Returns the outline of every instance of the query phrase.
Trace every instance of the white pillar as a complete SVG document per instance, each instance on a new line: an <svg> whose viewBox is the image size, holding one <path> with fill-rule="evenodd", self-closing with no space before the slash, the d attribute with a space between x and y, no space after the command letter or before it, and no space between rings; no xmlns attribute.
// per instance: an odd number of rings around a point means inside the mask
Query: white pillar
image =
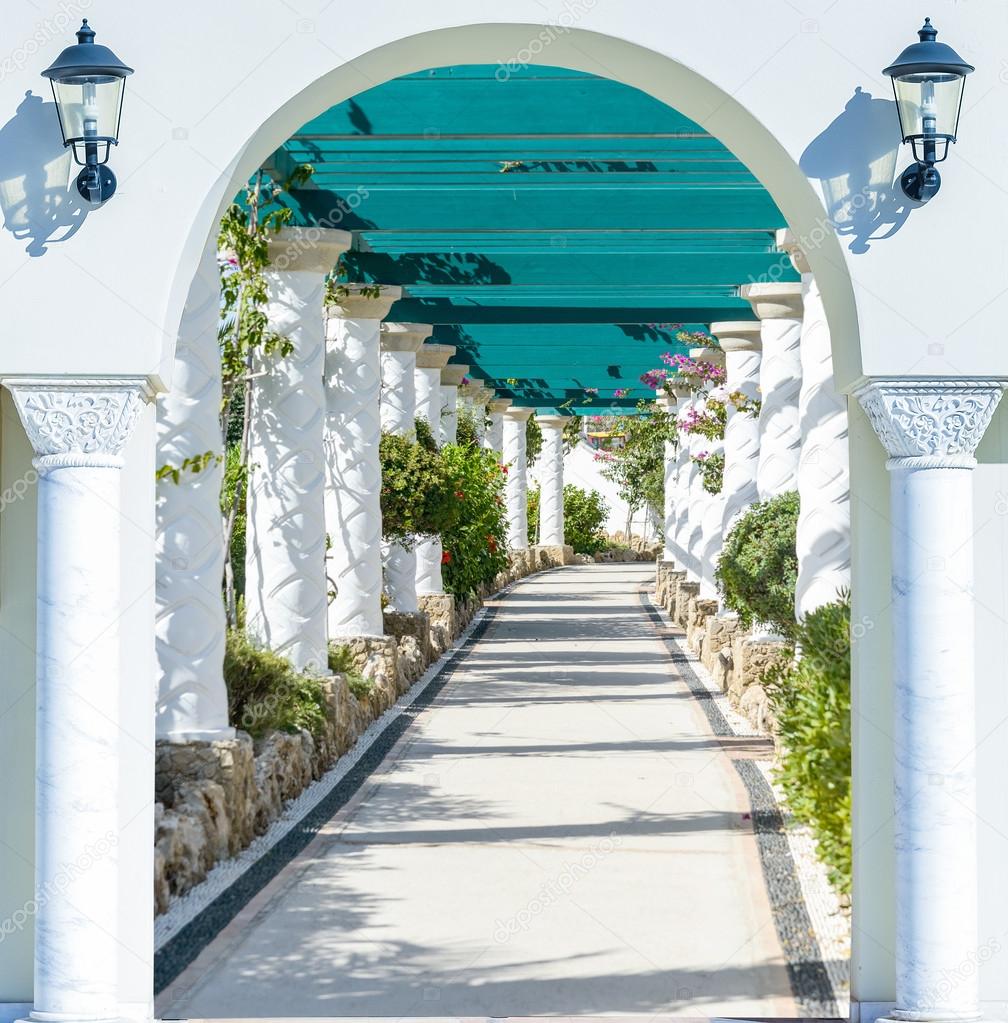
<svg viewBox="0 0 1008 1023"><path fill-rule="evenodd" d="M978 943L978 885L975 746L976 741L974 643L973 456L1001 396L1004 380L873 379L856 394L890 457L892 581L894 711L893 732L895 795L896 1009L892 1018L922 1021L971 1020L979 1017L976 970L963 971L962 965L974 962Z"/></svg>
<svg viewBox="0 0 1008 1023"><path fill-rule="evenodd" d="M435 443L442 443L441 425L442 405L440 378L441 371L455 352L454 346L425 344L418 351L415 381L417 405L416 416L429 424ZM442 546L440 537L436 536L419 541L415 548L416 560L416 591L418 595L437 594L444 593L441 570Z"/></svg>
<svg viewBox="0 0 1008 1023"><path fill-rule="evenodd" d="M289 339L294 348L287 356L258 356L252 361L255 378L252 404L246 562L246 620L248 632L261 643L288 658L298 670L326 671L326 632L327 587L325 573L326 527L324 509L325 458L323 449L325 348L323 326L324 278L350 243L350 233L329 229L282 228L270 241L272 268L266 273L270 300L267 309L270 328Z"/></svg>
<svg viewBox="0 0 1008 1023"><path fill-rule="evenodd" d="M496 453L499 460L503 460L503 427L505 410L511 406L513 399L501 398L494 398L487 403L487 416L489 421L484 439L484 447Z"/></svg>
<svg viewBox="0 0 1008 1023"><path fill-rule="evenodd" d="M220 423L221 373L218 327L220 319L220 282L215 245L207 248L193 281L180 324L170 391L159 396L157 404L157 466L179 469L178 478L164 477L156 483L156 610L155 627L158 674L156 733L159 739L210 740L232 738L235 730L229 726L227 692L223 677L226 619L222 595L224 544L220 499L224 449ZM181 467L186 459L201 458L209 453L210 459L196 472Z"/></svg>
<svg viewBox="0 0 1008 1023"><path fill-rule="evenodd" d="M665 507L666 511L665 534L665 551L670 553L678 569L685 569L684 552L679 541L683 518L686 512L685 492L688 457L687 437L677 431L676 441L665 445ZM665 408L676 422L689 406L692 396L688 388L672 380L671 394L665 397ZM669 462L670 453L674 460L671 466Z"/></svg>
<svg viewBox="0 0 1008 1023"><path fill-rule="evenodd" d="M802 440L798 469L799 512L796 542L798 566L794 611L798 620L822 605L836 600L839 592L851 588L850 487L847 398L838 392L834 381L830 334L819 290L804 254L789 231L778 232L778 246L787 251L796 269L802 274L803 319L800 350L802 378L799 400L799 421Z"/></svg>
<svg viewBox="0 0 1008 1023"><path fill-rule="evenodd" d="M540 517L539 544L546 546L560 546L564 545L564 467L563 432L567 416L536 415L542 434L542 448L539 460L541 469L539 513Z"/></svg>
<svg viewBox="0 0 1008 1023"><path fill-rule="evenodd" d="M98 379L5 379L35 453L34 465L39 475L37 522L35 884L33 1018L55 1023L118 1018L119 902L119 772L124 738L119 725L120 688L123 682L120 625L122 617L121 536L122 451L150 394L145 380L134 378ZM128 678L128 684L145 684L143 679Z"/></svg>
<svg viewBox="0 0 1008 1023"><path fill-rule="evenodd" d="M469 366L464 364L451 364L442 368L440 378L440 388L442 408L442 443L453 444L457 442L457 435L458 417L457 412L459 387L469 371Z"/></svg>
<svg viewBox="0 0 1008 1023"><path fill-rule="evenodd" d="M507 468L506 503L508 526L508 543L511 550L525 550L529 548L528 538L527 499L526 424L534 409L517 407L511 407L504 411L503 438L503 460Z"/></svg>
<svg viewBox="0 0 1008 1023"><path fill-rule="evenodd" d="M798 401L801 384L801 354L802 304L800 283L749 284L741 289L742 296L748 299L760 320L762 351L760 367L760 383L762 402L759 420L760 451L757 472L757 487L760 500L766 500L797 488L797 472L802 439L798 413Z"/></svg>
<svg viewBox="0 0 1008 1023"><path fill-rule="evenodd" d="M428 324L402 323L383 323L381 330L381 426L383 431L401 436L413 436L416 411L416 353L434 328ZM385 589L391 609L407 613L418 611L416 584L416 552L399 544L383 544L383 558L385 573Z"/></svg>
<svg viewBox="0 0 1008 1023"><path fill-rule="evenodd" d="M325 366L325 527L329 538L328 580L335 593L328 602L328 639L358 636L382 636L384 631L381 597L382 589L380 419L381 361L380 322L401 294L399 287L382 287L378 297L364 296L356 285L327 309Z"/></svg>

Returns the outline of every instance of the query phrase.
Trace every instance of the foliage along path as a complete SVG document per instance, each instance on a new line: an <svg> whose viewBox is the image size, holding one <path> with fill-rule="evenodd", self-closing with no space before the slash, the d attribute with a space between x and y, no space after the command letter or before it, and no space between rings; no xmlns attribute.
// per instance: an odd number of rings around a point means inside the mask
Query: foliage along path
<svg viewBox="0 0 1008 1023"><path fill-rule="evenodd" d="M751 826L747 794L729 758L745 751L715 737L639 603L638 589L654 575L652 565L596 565L540 574L521 583L500 601L493 621L429 708L418 717L360 791L161 996L158 1014L171 1017L416 1016L514 1016L620 1013L768 1016L798 1016Z"/></svg>

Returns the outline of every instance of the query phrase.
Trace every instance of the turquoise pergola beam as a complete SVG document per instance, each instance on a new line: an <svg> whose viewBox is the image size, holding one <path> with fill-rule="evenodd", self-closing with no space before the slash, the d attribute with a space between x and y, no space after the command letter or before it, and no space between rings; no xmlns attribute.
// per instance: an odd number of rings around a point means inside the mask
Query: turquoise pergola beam
<svg viewBox="0 0 1008 1023"><path fill-rule="evenodd" d="M436 68L370 88L309 122L274 155L270 172L280 181L298 164L311 163L315 171L307 185L282 195L296 225L334 227L354 232L353 246L339 262L340 280L397 285L403 290L388 319L436 324L432 340L456 345L456 360L518 405L577 412L634 411L639 400L654 397L638 380L644 371L661 367L661 353L682 350L672 325L684 323L694 330L715 320L751 320L755 316L737 287L761 279L798 280L774 247L774 232L787 225L768 193L732 153L690 119L638 90L592 75L545 67L510 69L502 76L497 65Z"/></svg>

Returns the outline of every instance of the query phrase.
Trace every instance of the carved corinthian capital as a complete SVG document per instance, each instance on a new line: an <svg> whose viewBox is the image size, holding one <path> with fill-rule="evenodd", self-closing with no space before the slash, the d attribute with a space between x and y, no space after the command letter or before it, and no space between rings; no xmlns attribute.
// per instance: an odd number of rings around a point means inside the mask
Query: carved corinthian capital
<svg viewBox="0 0 1008 1023"><path fill-rule="evenodd" d="M13 398L29 439L36 454L35 465L40 470L70 465L87 466L118 466L120 452L131 434L142 406L153 398L148 382L143 378L16 378L3 381Z"/></svg>
<svg viewBox="0 0 1008 1023"><path fill-rule="evenodd" d="M971 467L976 463L973 454L989 424L1008 381L993 379L916 379L874 379L855 393L890 457L902 465L907 458L922 467L961 466Z"/></svg>

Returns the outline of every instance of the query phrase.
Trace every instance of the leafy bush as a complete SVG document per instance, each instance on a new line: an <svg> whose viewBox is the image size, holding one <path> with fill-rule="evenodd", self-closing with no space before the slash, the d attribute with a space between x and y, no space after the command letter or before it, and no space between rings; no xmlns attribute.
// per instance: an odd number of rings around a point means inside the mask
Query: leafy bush
<svg viewBox="0 0 1008 1023"><path fill-rule="evenodd" d="M571 546L576 553L593 554L606 548L608 544L604 529L609 510L602 496L595 490L588 491L568 483L563 489L565 542ZM538 535L540 504L540 490L536 488L529 491L528 500L528 529L530 542L535 542Z"/></svg>
<svg viewBox="0 0 1008 1023"><path fill-rule="evenodd" d="M505 477L495 453L466 445L447 445L440 451L448 473L455 482L461 513L455 523L441 532L443 551L442 576L445 590L459 597L470 596L482 583L489 583L507 566L506 543L506 526L503 494Z"/></svg>
<svg viewBox="0 0 1008 1023"><path fill-rule="evenodd" d="M409 546L417 535L437 534L454 525L460 514L460 503L455 494L458 489L456 481L447 469L428 428L423 441L383 432L380 443L382 474L381 503L383 539Z"/></svg>
<svg viewBox="0 0 1008 1023"><path fill-rule="evenodd" d="M794 593L797 576L796 531L799 506L798 493L793 491L764 502L757 502L738 520L725 540L716 573L719 588L727 606L738 613L744 628L758 621L768 624L785 636L791 637L795 634Z"/></svg>
<svg viewBox="0 0 1008 1023"><path fill-rule="evenodd" d="M326 720L326 699L323 682L318 677L296 671L290 662L277 653L258 647L241 630L228 630L226 638L224 676L228 694L229 718L233 725L259 737L272 730L295 732L304 727L316 737L322 735Z"/></svg>
<svg viewBox="0 0 1008 1023"><path fill-rule="evenodd" d="M658 520L662 519L664 504L664 445L666 441L674 442L678 436L676 420L655 402L638 402L637 415L616 417L608 426L609 432L622 435L625 439L621 447L595 453L602 476L617 485L620 498L635 512L646 504Z"/></svg>
<svg viewBox="0 0 1008 1023"><path fill-rule="evenodd" d="M526 423L526 459L527 467L531 467L538 458L542 448L543 440L541 428L535 415L531 415Z"/></svg>
<svg viewBox="0 0 1008 1023"><path fill-rule="evenodd" d="M350 692L359 699L365 699L372 688L372 681L364 677L357 669L348 646L330 643L328 647L328 666L330 671L345 675Z"/></svg>
<svg viewBox="0 0 1008 1023"><path fill-rule="evenodd" d="M703 451L691 460L699 466L704 490L709 493L715 495L720 494L723 486L723 475L725 463L725 457L723 452L710 453Z"/></svg>
<svg viewBox="0 0 1008 1023"><path fill-rule="evenodd" d="M229 559L234 581L234 591L238 599L244 595L245 587L246 525L246 515L247 467L242 461L240 444L232 443L226 449L224 472L220 499L222 512L226 519L229 510L234 506L235 514L229 549ZM236 496L236 488L239 492Z"/></svg>
<svg viewBox="0 0 1008 1023"><path fill-rule="evenodd" d="M787 802L796 819L810 827L818 841L820 855L838 889L849 894L851 883L851 731L850 708L850 598L846 595L809 613L794 632L802 654L798 664L772 672L764 682L776 715L782 753L776 776L785 791Z"/></svg>
<svg viewBox="0 0 1008 1023"><path fill-rule="evenodd" d="M479 445L477 417L472 408L468 406L460 404L457 410L457 423L456 442L461 445L475 446Z"/></svg>

